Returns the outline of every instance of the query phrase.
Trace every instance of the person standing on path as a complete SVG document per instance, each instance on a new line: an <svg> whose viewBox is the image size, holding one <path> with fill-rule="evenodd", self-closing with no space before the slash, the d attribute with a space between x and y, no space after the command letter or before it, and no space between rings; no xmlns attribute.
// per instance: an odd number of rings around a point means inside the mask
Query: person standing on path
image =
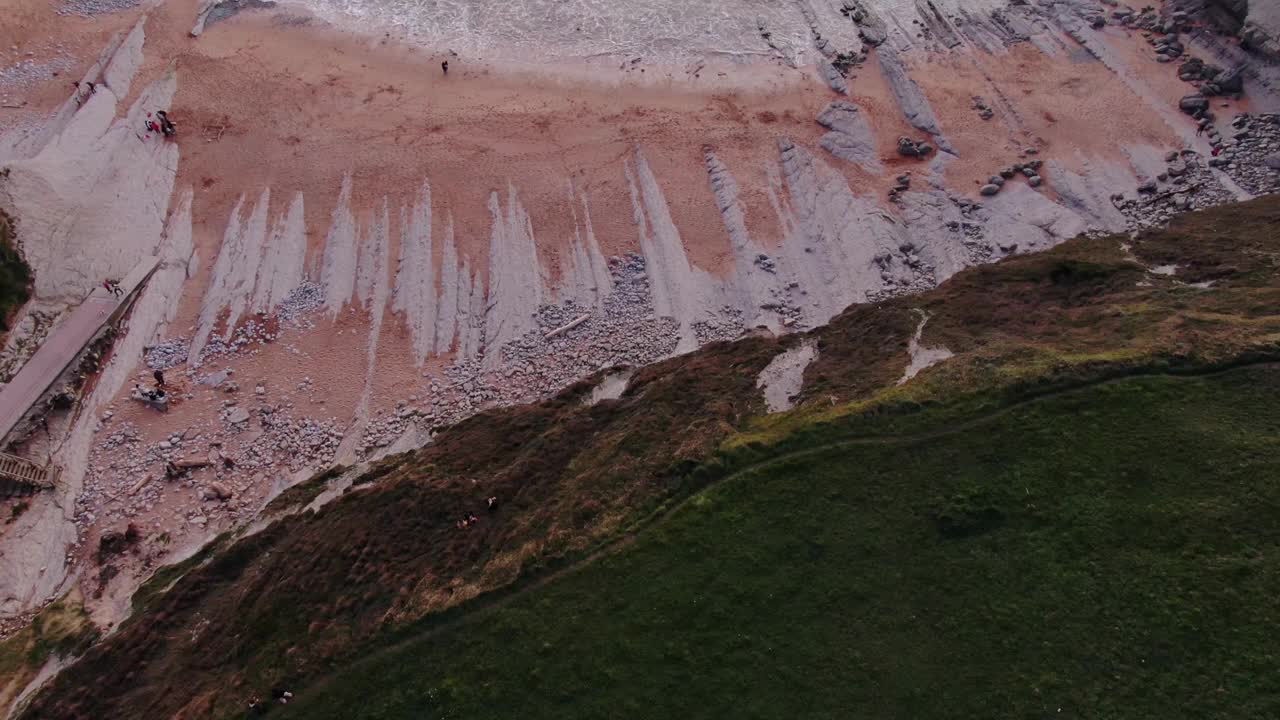
<svg viewBox="0 0 1280 720"><path fill-rule="evenodd" d="M447 76L449 68L449 62L446 60L441 63L443 74Z"/></svg>
<svg viewBox="0 0 1280 720"><path fill-rule="evenodd" d="M153 376L157 384L157 387L161 388L165 387L164 373L160 369L156 369L153 373Z"/></svg>

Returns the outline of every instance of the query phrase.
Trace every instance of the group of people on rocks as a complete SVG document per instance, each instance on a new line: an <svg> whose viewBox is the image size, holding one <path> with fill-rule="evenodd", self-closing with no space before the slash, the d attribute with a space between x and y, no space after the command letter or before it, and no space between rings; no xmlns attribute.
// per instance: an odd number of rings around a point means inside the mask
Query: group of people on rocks
<svg viewBox="0 0 1280 720"><path fill-rule="evenodd" d="M172 137L176 135L176 127L173 122L169 119L166 111L162 110L158 110L154 112L155 119L152 119L152 113L148 113L145 126L148 132L156 132L161 134L166 137Z"/></svg>
<svg viewBox="0 0 1280 720"><path fill-rule="evenodd" d="M143 388L140 384L134 384L133 395L134 398L150 404L162 410L167 410L168 398L168 394L165 389L166 385L165 378L162 370L157 369L153 371L153 377L156 383L156 387L152 389Z"/></svg>
<svg viewBox="0 0 1280 720"><path fill-rule="evenodd" d="M459 519L454 526L459 529L465 529L480 522L475 512L469 511ZM496 512L498 505L498 498L495 496L489 496L486 501L486 509L489 514Z"/></svg>
<svg viewBox="0 0 1280 720"><path fill-rule="evenodd" d="M265 714L268 709L268 704L263 701L259 696L253 696L249 702L248 708L251 715L260 715ZM272 697L280 704L287 704L294 696L292 692L278 688L274 688L271 693Z"/></svg>

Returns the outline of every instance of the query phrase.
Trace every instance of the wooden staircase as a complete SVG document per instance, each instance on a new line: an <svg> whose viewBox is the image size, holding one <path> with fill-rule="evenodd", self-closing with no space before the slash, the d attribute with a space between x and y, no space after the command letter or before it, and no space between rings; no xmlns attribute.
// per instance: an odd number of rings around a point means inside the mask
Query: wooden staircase
<svg viewBox="0 0 1280 720"><path fill-rule="evenodd" d="M12 454L0 452L0 499L12 497L27 496L39 491L53 488L60 474L60 468L53 465L41 465Z"/></svg>

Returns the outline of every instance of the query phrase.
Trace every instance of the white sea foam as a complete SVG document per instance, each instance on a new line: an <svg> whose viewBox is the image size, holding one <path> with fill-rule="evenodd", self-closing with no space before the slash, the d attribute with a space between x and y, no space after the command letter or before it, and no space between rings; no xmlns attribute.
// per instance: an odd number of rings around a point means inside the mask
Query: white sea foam
<svg viewBox="0 0 1280 720"><path fill-rule="evenodd" d="M584 58L606 58L624 61L638 57L648 62L679 62L709 55L749 57L775 55L761 36L761 25L770 33L772 42L799 63L813 50L808 25L793 3L771 0L555 0L292 0L333 24L391 32L421 45L486 59L553 60Z"/></svg>

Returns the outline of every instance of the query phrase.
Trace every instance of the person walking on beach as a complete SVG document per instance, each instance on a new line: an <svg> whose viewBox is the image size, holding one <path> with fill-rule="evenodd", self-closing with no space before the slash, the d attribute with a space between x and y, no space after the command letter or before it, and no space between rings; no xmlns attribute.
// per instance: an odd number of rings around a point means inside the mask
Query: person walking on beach
<svg viewBox="0 0 1280 720"><path fill-rule="evenodd" d="M443 74L447 76L449 68L449 62L446 60L441 63Z"/></svg>

